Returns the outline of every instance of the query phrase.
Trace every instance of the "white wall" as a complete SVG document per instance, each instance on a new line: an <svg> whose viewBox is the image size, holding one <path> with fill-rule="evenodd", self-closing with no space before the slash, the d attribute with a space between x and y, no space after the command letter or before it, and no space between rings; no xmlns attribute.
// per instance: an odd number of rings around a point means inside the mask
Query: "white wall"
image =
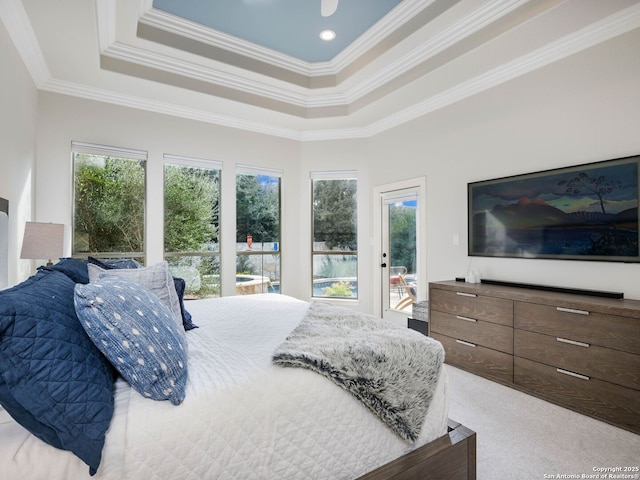
<svg viewBox="0 0 640 480"><path fill-rule="evenodd" d="M636 31L593 48L589 57L583 53L528 75L375 137L370 147L371 163L378 166L370 171L370 183L374 185L418 175L427 176L427 220L428 237L426 245L428 281L435 281L464 277L470 262L467 252L467 183L487 179L640 154L640 32ZM485 278L623 292L627 298L640 298L640 264L522 259L496 259L473 257L472 264ZM453 246L453 234L460 234L460 246ZM403 168L397 168L401 157Z"/></svg>
<svg viewBox="0 0 640 480"><path fill-rule="evenodd" d="M25 221L33 220L33 198L32 171L35 159L35 150L37 107L37 90L15 47L6 30L4 24L0 22L0 142L3 151L0 157L0 197L9 199L8 278L8 284L13 285L28 275L33 262L19 259Z"/></svg>

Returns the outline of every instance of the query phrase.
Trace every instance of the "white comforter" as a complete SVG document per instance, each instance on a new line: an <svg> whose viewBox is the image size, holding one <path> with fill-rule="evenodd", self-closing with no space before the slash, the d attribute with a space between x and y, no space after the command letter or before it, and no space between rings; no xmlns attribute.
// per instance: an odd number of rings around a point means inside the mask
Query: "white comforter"
<svg viewBox="0 0 640 480"><path fill-rule="evenodd" d="M95 477L89 477L87 466L70 453L53 448L31 435L0 409L0 469L4 478L25 480L34 479L158 480L175 479L352 479L446 433L448 398L444 369L418 442L412 445L402 440L348 393L320 375L304 369L282 368L272 364L270 356L302 319L308 307L307 303L284 296L268 294L187 302L187 307L199 329L187 332L189 351L189 378L185 401L179 406L143 398L121 379L117 382L115 414L108 432L101 465Z"/></svg>

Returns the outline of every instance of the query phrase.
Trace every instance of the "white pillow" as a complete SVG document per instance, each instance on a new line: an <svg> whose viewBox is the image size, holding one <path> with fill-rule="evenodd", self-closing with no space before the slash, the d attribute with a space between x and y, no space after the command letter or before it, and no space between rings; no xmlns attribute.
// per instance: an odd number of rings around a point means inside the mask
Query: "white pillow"
<svg viewBox="0 0 640 480"><path fill-rule="evenodd" d="M170 310L178 324L182 326L182 316L178 297L172 276L169 270L168 263L165 261L155 265L143 268L129 269L104 269L96 265L89 263L88 268L89 278L90 282L94 282L103 276L108 275L117 276L141 285L156 295L165 306Z"/></svg>

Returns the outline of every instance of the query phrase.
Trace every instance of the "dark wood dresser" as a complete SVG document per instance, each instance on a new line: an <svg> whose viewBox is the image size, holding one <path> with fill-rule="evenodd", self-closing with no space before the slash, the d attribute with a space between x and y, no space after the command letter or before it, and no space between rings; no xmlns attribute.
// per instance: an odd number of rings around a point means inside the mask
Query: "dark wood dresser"
<svg viewBox="0 0 640 480"><path fill-rule="evenodd" d="M636 433L640 434L640 300L615 299L504 286L447 281L429 283L429 334L444 344L447 363Z"/></svg>

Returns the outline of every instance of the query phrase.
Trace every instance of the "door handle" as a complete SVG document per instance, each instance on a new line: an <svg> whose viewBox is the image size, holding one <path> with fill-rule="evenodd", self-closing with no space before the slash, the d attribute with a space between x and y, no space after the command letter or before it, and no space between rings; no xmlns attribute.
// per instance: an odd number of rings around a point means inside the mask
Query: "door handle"
<svg viewBox="0 0 640 480"><path fill-rule="evenodd" d="M381 266L382 268L386 268L387 266L387 264L386 263L382 263Z"/></svg>

